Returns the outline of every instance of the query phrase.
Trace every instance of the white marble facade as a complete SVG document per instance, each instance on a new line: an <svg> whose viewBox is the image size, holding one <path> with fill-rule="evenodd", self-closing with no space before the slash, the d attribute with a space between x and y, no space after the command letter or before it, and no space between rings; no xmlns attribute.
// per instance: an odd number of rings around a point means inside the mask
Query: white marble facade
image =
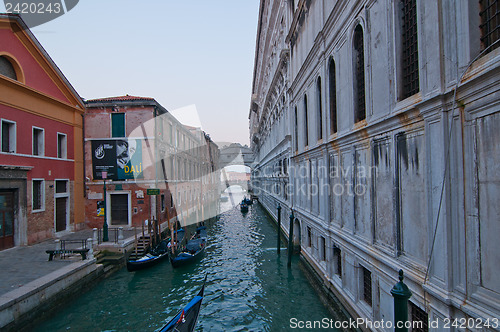
<svg viewBox="0 0 500 332"><path fill-rule="evenodd" d="M373 0L369 1L313 0L261 0L257 37L252 100L249 114L251 143L257 165L253 172L253 185L265 207L275 216L278 202L282 207L283 230L288 234L288 217L292 208L296 218L294 236L302 254L354 316L376 321L393 319L393 301L390 291L397 280L399 268L405 272L405 281L412 292L410 315L419 314L440 326L429 326L429 330L442 330L447 319L472 318L485 321L500 317L500 250L496 241L500 231L500 53L498 33L485 43L480 1L456 0L428 1ZM416 60L416 89L409 93L404 86L405 40L402 13L403 2L415 6L416 46L411 51ZM360 110L360 79L364 88L364 119Z"/></svg>

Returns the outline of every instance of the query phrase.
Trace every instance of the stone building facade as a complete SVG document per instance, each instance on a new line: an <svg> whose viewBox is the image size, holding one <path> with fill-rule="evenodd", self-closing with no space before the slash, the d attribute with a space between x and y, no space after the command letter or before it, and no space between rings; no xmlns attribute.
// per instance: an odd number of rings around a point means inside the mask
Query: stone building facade
<svg viewBox="0 0 500 332"><path fill-rule="evenodd" d="M101 228L104 220L103 212L100 208L104 203L102 171L107 170L106 210L109 227L139 227L147 220L159 220L163 230L177 222L182 226L199 222L216 215L215 199L219 182L213 173L218 162L218 149L207 134L198 128L184 126L162 106L151 97L122 96L90 100L86 101L85 132L86 190L87 194L86 221L89 227ZM107 146L113 157L109 160L102 156L96 158L96 152ZM150 189L159 189L159 195L147 195Z"/></svg>
<svg viewBox="0 0 500 332"><path fill-rule="evenodd" d="M275 216L278 202L283 208L282 221L294 212L294 242L325 284L354 316L376 321L393 320L393 300L390 292L401 268L413 296L410 300L410 320L438 322L441 328L448 318L490 320L500 316L500 283L498 265L500 254L495 242L499 229L500 129L500 57L498 21L498 1L471 1L373 0L369 1L261 0L258 26L252 97L249 116L251 141L258 165L251 178L262 204ZM282 231L289 233L287 222ZM436 329L427 325L422 329Z"/></svg>
<svg viewBox="0 0 500 332"><path fill-rule="evenodd" d="M0 13L0 120L1 124L0 177L0 250L11 247L31 244L84 227L83 151L82 147L83 135L82 128L84 109L83 101L19 16Z"/></svg>

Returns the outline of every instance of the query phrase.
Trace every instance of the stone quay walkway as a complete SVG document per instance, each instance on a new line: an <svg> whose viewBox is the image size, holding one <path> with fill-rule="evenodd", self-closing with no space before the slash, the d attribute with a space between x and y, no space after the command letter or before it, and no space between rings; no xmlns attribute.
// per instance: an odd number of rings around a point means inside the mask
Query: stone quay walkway
<svg viewBox="0 0 500 332"><path fill-rule="evenodd" d="M0 251L0 296L39 278L43 277L59 269L76 261L81 261L81 256L69 257L65 259L56 258L51 261L48 261L49 256L45 250L52 250L56 248L56 239L51 239L40 243L29 246L14 247L6 250ZM61 237L60 240L85 240L93 237L93 231L89 229L68 234ZM124 238L134 237L134 230L124 230Z"/></svg>
<svg viewBox="0 0 500 332"><path fill-rule="evenodd" d="M75 283L91 274L95 274L97 270L102 270L102 266L96 264L96 260L92 256L83 261L81 255L72 255L63 259L58 257L49 262L49 255L46 250L56 250L57 240L79 240L67 245L66 249L75 249L81 247L83 241L93 238L93 230L89 229L67 234L57 239L52 239L29 246L20 246L0 251L0 329L12 330L12 326L16 326L19 317L35 309L47 300L46 295L66 291L68 285ZM124 242L132 243L135 236L133 229L123 230ZM102 246L117 246L110 242L105 242ZM29 303L28 306L22 303Z"/></svg>

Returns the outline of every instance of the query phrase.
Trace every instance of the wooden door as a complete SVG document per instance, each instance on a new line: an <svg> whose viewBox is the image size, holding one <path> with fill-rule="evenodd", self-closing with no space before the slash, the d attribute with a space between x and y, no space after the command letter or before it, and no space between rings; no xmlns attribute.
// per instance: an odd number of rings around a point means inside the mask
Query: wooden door
<svg viewBox="0 0 500 332"><path fill-rule="evenodd" d="M56 198L56 232L58 232L66 230L67 222L67 202L68 198L64 197L60 198Z"/></svg>
<svg viewBox="0 0 500 332"><path fill-rule="evenodd" d="M10 248L14 246L14 192L0 192L0 250Z"/></svg>
<svg viewBox="0 0 500 332"><path fill-rule="evenodd" d="M128 200L128 194L110 194L111 200L111 225L128 225L128 215L129 211Z"/></svg>

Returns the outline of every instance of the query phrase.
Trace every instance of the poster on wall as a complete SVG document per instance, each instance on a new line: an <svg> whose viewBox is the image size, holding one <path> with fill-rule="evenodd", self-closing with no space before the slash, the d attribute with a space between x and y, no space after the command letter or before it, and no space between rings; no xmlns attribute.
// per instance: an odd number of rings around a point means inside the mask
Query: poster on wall
<svg viewBox="0 0 500 332"><path fill-rule="evenodd" d="M137 178L142 178L142 145L140 139L117 139L113 140L92 140L92 153L93 175L93 179L102 179L102 171L107 172L107 179L116 180L132 179Z"/></svg>

